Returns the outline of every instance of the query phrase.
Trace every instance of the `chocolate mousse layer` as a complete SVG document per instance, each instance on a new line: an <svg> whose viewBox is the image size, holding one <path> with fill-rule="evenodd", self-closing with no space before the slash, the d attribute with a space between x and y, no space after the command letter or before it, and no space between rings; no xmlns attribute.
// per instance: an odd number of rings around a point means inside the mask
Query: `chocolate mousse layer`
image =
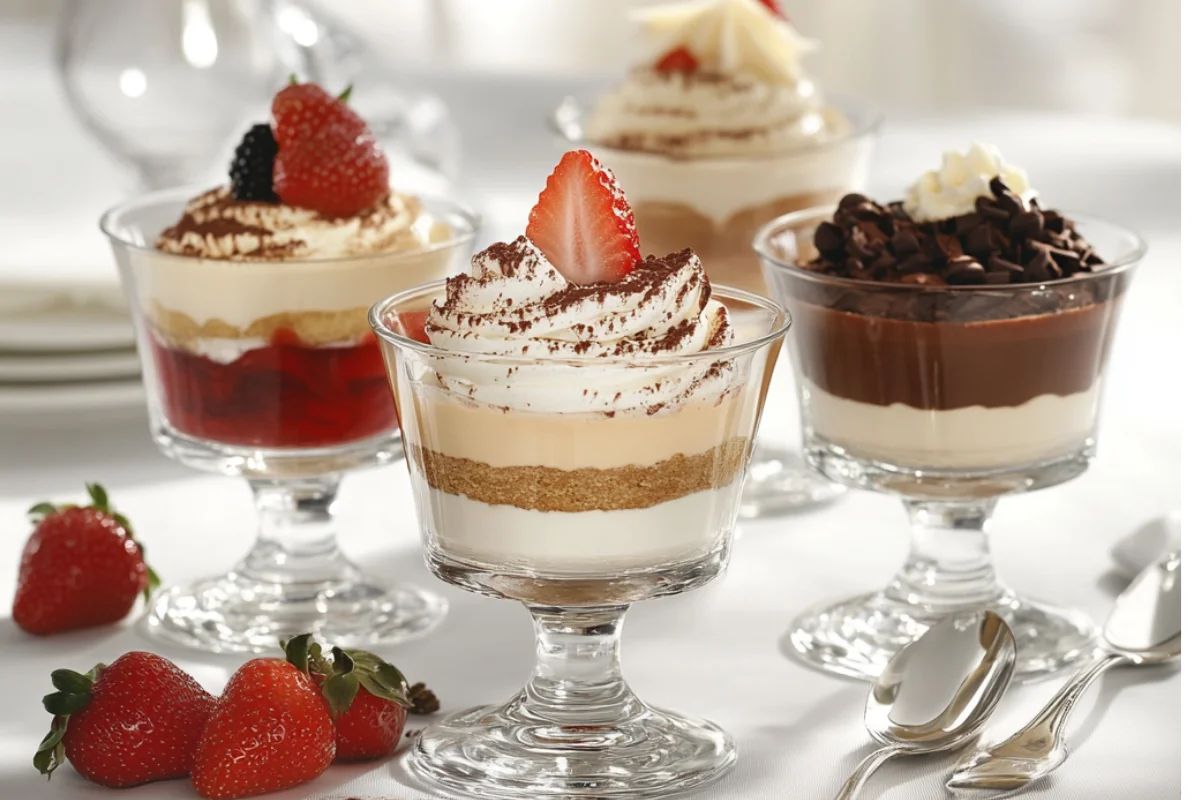
<svg viewBox="0 0 1200 800"><path fill-rule="evenodd" d="M811 239L817 254L797 266L829 278L788 280L787 293L805 373L816 386L837 397L880 406L899 404L926 410L1017 406L1043 395L1068 396L1092 388L1105 363L1128 273L1118 269L1106 274L1104 262L1064 216L1021 201L998 179L992 181L993 197L979 198L974 213L941 221L918 223L908 218L900 204L881 206L856 193L843 198L832 221L820 223Z"/></svg>

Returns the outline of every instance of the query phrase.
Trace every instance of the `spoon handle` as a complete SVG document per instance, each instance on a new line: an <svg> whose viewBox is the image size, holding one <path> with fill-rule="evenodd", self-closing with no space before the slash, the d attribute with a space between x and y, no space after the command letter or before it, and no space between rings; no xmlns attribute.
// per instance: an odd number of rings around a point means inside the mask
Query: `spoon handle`
<svg viewBox="0 0 1200 800"><path fill-rule="evenodd" d="M858 796L862 786L878 767L895 754L901 752L904 748L897 745L889 745L878 749L867 756L860 762L841 788L835 800L855 800Z"/></svg>
<svg viewBox="0 0 1200 800"><path fill-rule="evenodd" d="M1067 721L1081 698L1094 681L1110 668L1131 661L1127 656L1116 653L1106 653L1075 674L1028 724L1001 743L976 750L956 768L946 786L952 790L987 789L1015 791L1056 769L1067 757L1064 733Z"/></svg>

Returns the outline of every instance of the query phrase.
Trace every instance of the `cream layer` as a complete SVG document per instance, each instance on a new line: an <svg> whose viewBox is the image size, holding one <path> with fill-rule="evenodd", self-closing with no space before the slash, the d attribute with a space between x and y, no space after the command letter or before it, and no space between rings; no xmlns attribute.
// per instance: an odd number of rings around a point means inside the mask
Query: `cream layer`
<svg viewBox="0 0 1200 800"><path fill-rule="evenodd" d="M704 453L732 439L752 437L755 409L743 401L744 391L727 394L718 404L697 403L659 414L606 415L597 413L545 414L503 410L493 406L478 405L450 396L437 386L421 385L413 392L401 392L401 419L410 443L448 456L478 461L494 467L533 466L568 470L584 468L606 469L631 465L652 466L677 455L689 456Z"/></svg>
<svg viewBox="0 0 1200 800"><path fill-rule="evenodd" d="M657 202L688 206L717 224L722 224L742 211L787 197L830 192L840 194L864 188L873 142L870 136L853 135L846 139L779 154L682 159L651 153L615 149L598 145L591 145L592 152L618 177L630 203Z"/></svg>
<svg viewBox="0 0 1200 800"><path fill-rule="evenodd" d="M1095 383L1089 390L1067 396L1041 395L1017 407L969 407L949 410L919 409L902 404L880 406L836 397L811 384L807 385L806 423L823 439L847 450L851 455L880 460L901 467L939 469L991 469L1020 466L1068 455L1079 448L1095 429L1101 387Z"/></svg>
<svg viewBox="0 0 1200 800"><path fill-rule="evenodd" d="M711 553L732 530L739 486L697 492L644 509L608 511L554 512L521 509L505 505L492 505L429 488L418 473L411 476L428 517L427 527L437 547L449 556L497 568L566 574L608 574L615 570L648 569L699 559Z"/></svg>
<svg viewBox="0 0 1200 800"><path fill-rule="evenodd" d="M185 315L200 326L216 320L231 328L246 330L257 320L288 312L337 312L368 307L379 299L412 286L445 278L462 270L471 244L428 249L454 236L449 226L436 222L429 232L429 244L422 248L339 259L275 261L237 261L199 258L131 248L125 252L134 275L139 303L148 314L155 308ZM362 333L369 328L363 315Z"/></svg>

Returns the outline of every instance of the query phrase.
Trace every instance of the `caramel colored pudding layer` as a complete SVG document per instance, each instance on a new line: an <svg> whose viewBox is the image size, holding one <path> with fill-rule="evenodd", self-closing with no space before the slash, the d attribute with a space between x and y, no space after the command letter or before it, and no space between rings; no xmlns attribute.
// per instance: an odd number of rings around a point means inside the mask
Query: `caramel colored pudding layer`
<svg viewBox="0 0 1200 800"><path fill-rule="evenodd" d="M713 220L688 205L654 201L632 202L642 253L668 253L689 247L699 256L712 283L737 287L761 295L768 295L765 279L752 245L754 235L767 222L786 213L836 202L842 190L792 195L765 204L743 209L723 222Z"/></svg>
<svg viewBox="0 0 1200 800"><path fill-rule="evenodd" d="M446 457L476 461L496 468L515 467L552 468L559 471L602 470L630 467L652 467L676 455L691 456L711 451L732 439L750 437L755 409L747 407L741 392L732 393L717 403L688 405L672 413L658 415L634 414L609 417L602 414L542 414L505 411L448 397L442 390L425 385L416 391L417 408L409 406L411 394L402 392L401 417L412 440L421 447Z"/></svg>
<svg viewBox="0 0 1200 800"><path fill-rule="evenodd" d="M508 505L527 510L568 512L625 510L646 508L697 492L725 487L739 474L748 457L749 439L738 438L694 456L677 455L650 467L630 465L606 469L587 468L571 470L532 466L494 467L481 462L447 456L422 447L413 461L432 488L492 505Z"/></svg>

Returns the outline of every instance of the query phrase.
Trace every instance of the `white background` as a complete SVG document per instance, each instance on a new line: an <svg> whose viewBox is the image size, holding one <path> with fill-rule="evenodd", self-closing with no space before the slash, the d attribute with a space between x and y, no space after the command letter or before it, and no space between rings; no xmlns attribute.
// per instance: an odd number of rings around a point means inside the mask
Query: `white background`
<svg viewBox="0 0 1200 800"><path fill-rule="evenodd" d="M1122 583L1109 572L1108 547L1142 521L1180 504L1180 437L1194 352L1182 338L1180 262L1180 139L1177 127L1088 113L1033 113L1010 110L912 110L893 104L871 190L891 198L919 171L935 164L941 150L976 138L994 142L1015 162L1026 167L1050 205L1112 217L1143 232L1151 253L1136 280L1114 349L1098 460L1091 472L1071 485L999 504L994 546L1001 573L1018 589L1083 609L1101 621ZM904 557L904 519L896 500L857 494L826 510L780 521L745 525L728 576L700 592L635 608L626 630L625 665L633 687L652 703L713 718L736 735L742 760L728 780L696 797L828 797L868 747L860 716L867 686L805 671L782 656L778 641L794 613L814 602L881 586ZM227 567L249 546L253 521L247 490L233 479L199 477L155 453L138 414L0 420L0 528L9 544L0 549L0 616L6 613L28 506L38 499L77 500L84 480L104 480L137 527L167 580L184 580ZM350 477L344 494L345 547L382 574L444 591L452 603L446 625L424 641L387 652L414 678L430 681L450 708L503 699L518 687L531 664L532 638L521 608L439 586L421 567L403 466ZM1180 797L1180 681L1177 670L1111 673L1079 719L1072 758L1037 796L1075 800ZM555 155L541 121L549 105L574 83L511 75L447 78L439 84L464 132L465 160L461 192L491 218L490 239L515 233ZM159 648L126 627L33 641L0 617L0 798L105 796L66 769L47 787L28 762L48 720L38 703L54 667L84 668L133 648ZM0 183L14 188L45 180L42 172L14 174L15 167L52 156L65 174L88 179L59 193L51 210L79 223L63 237L96 237L89 220L118 193L123 177L90 142L70 132L64 112L47 104L37 122L12 125L45 151L2 152ZM279 797L421 797L392 763L365 768L336 768L314 785ZM866 797L937 798L949 760L889 764L871 781ZM1017 689L1005 700L992 730L1000 737L1029 715L1056 687L1053 682ZM240 661L167 651L215 692ZM30 45L29 65L18 73L27 92L54 100L53 90L37 83L39 48ZM767 435L786 436L787 391L774 391ZM125 791L132 798L191 797L185 782ZM15 48L4 47L0 57L7 78ZM586 5L585 0L551 0L559 5ZM1177 70L1159 73L1168 85Z"/></svg>

